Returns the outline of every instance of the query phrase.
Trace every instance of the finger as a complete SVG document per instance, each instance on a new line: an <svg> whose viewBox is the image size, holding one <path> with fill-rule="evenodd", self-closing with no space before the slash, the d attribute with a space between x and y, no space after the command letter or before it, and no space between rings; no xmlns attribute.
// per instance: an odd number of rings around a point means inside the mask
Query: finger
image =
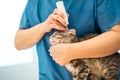
<svg viewBox="0 0 120 80"><path fill-rule="evenodd" d="M58 21L60 23L64 26L68 25L67 24L67 22L61 17L59 15L51 14L48 19L48 22L53 23L55 22L53 21Z"/></svg>
<svg viewBox="0 0 120 80"><path fill-rule="evenodd" d="M55 15L53 14L51 14L47 20L48 24L49 22L49 28L50 26L53 30L53 28L59 30L64 30L65 32L66 29L64 25L59 22L55 19L54 18Z"/></svg>
<svg viewBox="0 0 120 80"><path fill-rule="evenodd" d="M58 9L55 9L53 13L54 14L61 16L63 19L66 19L66 14L68 18L69 16L69 14L68 13L64 14L66 13L62 13L64 12Z"/></svg>
<svg viewBox="0 0 120 80"><path fill-rule="evenodd" d="M67 26L67 21L66 23L65 19L58 15L55 15L54 13L53 18L53 19L58 21L60 23L65 26Z"/></svg>
<svg viewBox="0 0 120 80"><path fill-rule="evenodd" d="M67 17L69 17L69 14L67 12Z"/></svg>
<svg viewBox="0 0 120 80"><path fill-rule="evenodd" d="M53 28L59 30L66 31L66 28L64 27L59 26L55 24L53 24Z"/></svg>
<svg viewBox="0 0 120 80"><path fill-rule="evenodd" d="M66 18L65 17L64 13L60 10L56 8L56 10L55 8L53 14L55 14L61 16L62 18Z"/></svg>
<svg viewBox="0 0 120 80"><path fill-rule="evenodd" d="M55 62L61 66L65 65L62 63L64 62L62 62L58 59L51 58L55 61Z"/></svg>
<svg viewBox="0 0 120 80"><path fill-rule="evenodd" d="M64 26L57 21L53 21L55 22L51 24L52 28L59 30L64 30L65 31L66 30L65 26Z"/></svg>
<svg viewBox="0 0 120 80"><path fill-rule="evenodd" d="M57 63L61 66L63 66L66 65L61 62Z"/></svg>
<svg viewBox="0 0 120 80"><path fill-rule="evenodd" d="M54 49L52 47L52 45L48 51L50 52L50 54L51 56L54 51Z"/></svg>
<svg viewBox="0 0 120 80"><path fill-rule="evenodd" d="M55 49L52 45L49 50L50 54L50 56L55 57L54 52L55 54Z"/></svg>

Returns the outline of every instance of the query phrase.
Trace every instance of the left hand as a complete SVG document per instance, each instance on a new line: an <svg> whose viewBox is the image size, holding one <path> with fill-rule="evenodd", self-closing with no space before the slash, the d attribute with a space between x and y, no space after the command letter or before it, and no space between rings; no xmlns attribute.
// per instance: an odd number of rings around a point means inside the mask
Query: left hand
<svg viewBox="0 0 120 80"><path fill-rule="evenodd" d="M70 46L69 45L71 44L56 44L58 45L51 46L49 50L50 52L50 54L55 62L62 66L63 66L71 61L70 50L69 51Z"/></svg>

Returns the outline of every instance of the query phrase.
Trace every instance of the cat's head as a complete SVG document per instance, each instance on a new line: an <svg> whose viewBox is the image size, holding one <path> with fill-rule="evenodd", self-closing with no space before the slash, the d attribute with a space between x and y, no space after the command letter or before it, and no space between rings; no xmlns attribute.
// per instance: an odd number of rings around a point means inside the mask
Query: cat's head
<svg viewBox="0 0 120 80"><path fill-rule="evenodd" d="M71 43L78 42L78 40L76 36L76 31L73 29L71 29L67 31L57 31L53 33L50 37L50 43L53 45L61 43Z"/></svg>

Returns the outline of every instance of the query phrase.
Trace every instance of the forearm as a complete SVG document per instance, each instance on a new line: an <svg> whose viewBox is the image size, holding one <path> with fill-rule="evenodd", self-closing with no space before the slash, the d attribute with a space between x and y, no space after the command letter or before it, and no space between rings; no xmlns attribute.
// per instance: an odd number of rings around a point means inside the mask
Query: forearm
<svg viewBox="0 0 120 80"><path fill-rule="evenodd" d="M18 30L18 31L15 38L15 47L18 49L23 49L28 48L34 45L40 40L41 40L41 39L47 31L48 32L49 32L53 29L61 30L65 31L67 29L65 27L67 24L64 18L65 18L64 15L60 10L56 9L55 9L53 13L49 15L47 19L43 22L29 29L26 29L22 30L24 29Z"/></svg>
<svg viewBox="0 0 120 80"><path fill-rule="evenodd" d="M72 54L73 58L73 59L80 58L94 58L107 56L112 54L118 50L120 49L120 26L118 26L117 29L119 31L114 31L114 29L113 29L98 36L89 40L84 41L82 42L71 44L71 48L70 51L71 49L70 53Z"/></svg>
<svg viewBox="0 0 120 80"><path fill-rule="evenodd" d="M40 39L44 36L45 32L43 28L45 26L43 24L39 24L29 29L22 29L18 30L17 34L16 32L15 41L15 46L18 50L23 49L25 49L31 47L36 44L39 40L42 40Z"/></svg>

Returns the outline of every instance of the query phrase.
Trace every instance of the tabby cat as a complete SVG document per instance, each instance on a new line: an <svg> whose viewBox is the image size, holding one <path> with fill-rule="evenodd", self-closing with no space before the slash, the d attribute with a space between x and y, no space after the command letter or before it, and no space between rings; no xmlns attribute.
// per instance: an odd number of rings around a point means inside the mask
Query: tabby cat
<svg viewBox="0 0 120 80"><path fill-rule="evenodd" d="M103 78L105 80L118 80L117 75L118 70L120 69L120 54L117 52L112 55L106 57L98 58L93 58L77 59L73 60L69 63L66 65L64 66L72 73L73 79L74 80L86 80L87 76L90 76L90 80L101 80ZM73 43L83 41L94 37L98 35L99 34L92 34L92 33L84 35L83 37L79 38L77 38L75 34L75 30L71 29L71 30L65 32L61 31L57 31L53 33L50 37L50 43L53 45L61 43Z"/></svg>

